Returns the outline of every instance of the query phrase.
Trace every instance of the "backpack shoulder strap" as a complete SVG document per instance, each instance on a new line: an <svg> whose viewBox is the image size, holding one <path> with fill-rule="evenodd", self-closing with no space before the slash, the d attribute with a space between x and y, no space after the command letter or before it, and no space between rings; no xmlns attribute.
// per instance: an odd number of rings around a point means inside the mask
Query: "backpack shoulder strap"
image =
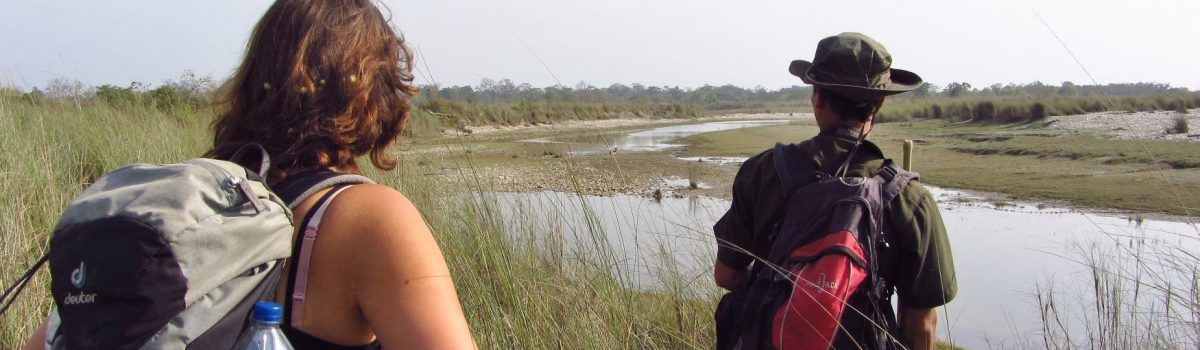
<svg viewBox="0 0 1200 350"><path fill-rule="evenodd" d="M773 154L776 168L784 192L785 198L789 196L801 187L817 179L816 170L810 162L798 156L799 150L792 144L787 145L780 143L776 143Z"/></svg>
<svg viewBox="0 0 1200 350"><path fill-rule="evenodd" d="M297 174L285 181L276 185L274 190L289 207L293 209L303 201L317 192L337 185L348 184L375 183L371 180L361 175L349 174L341 174L326 170L321 170L310 172L304 172Z"/></svg>
<svg viewBox="0 0 1200 350"><path fill-rule="evenodd" d="M910 181L919 179L919 174L904 169L888 158L880 169L873 177L877 181L882 184L881 197L883 206L886 206L907 187Z"/></svg>
<svg viewBox="0 0 1200 350"><path fill-rule="evenodd" d="M303 314L313 247L318 234L318 229L326 211L335 197L353 185L338 185L319 199L300 225L302 231L297 239L300 243L296 246L298 252L293 257L294 261L290 276L288 289L289 297L285 302L286 306L285 315L287 324L295 328L301 324Z"/></svg>
<svg viewBox="0 0 1200 350"><path fill-rule="evenodd" d="M336 196L353 184L374 183L369 179L359 175L335 173L326 169L298 174L276 186L276 193L293 209L310 196L324 189L333 188L318 200L298 225L301 230L293 249L293 260L288 272L289 276L285 303L284 324L293 327L299 326L303 313L313 246L317 236L317 231L326 211Z"/></svg>

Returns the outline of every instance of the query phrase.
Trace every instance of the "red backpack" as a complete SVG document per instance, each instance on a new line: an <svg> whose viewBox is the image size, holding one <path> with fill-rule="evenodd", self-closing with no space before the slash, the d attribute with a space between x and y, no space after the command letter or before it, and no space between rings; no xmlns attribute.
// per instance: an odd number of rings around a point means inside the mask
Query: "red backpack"
<svg viewBox="0 0 1200 350"><path fill-rule="evenodd" d="M884 209L918 174L904 170L889 160L873 177L830 177L816 171L794 146L777 144L775 150L776 166L786 198L783 218L773 236L771 250L765 260L757 262L746 287L732 293L743 293L736 307L722 307L728 315L718 315L719 327L734 327L733 338L719 346L737 349L880 349L903 348L902 339L890 302L891 289L878 273L877 251L887 245L882 229Z"/></svg>

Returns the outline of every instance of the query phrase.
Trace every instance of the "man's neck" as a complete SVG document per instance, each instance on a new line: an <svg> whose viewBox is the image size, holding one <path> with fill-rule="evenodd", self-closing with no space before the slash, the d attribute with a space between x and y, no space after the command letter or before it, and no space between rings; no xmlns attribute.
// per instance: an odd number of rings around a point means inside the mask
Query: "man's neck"
<svg viewBox="0 0 1200 350"><path fill-rule="evenodd" d="M820 129L820 134L829 136L848 137L857 139L861 136L862 128L852 128L844 126L833 126L825 127Z"/></svg>

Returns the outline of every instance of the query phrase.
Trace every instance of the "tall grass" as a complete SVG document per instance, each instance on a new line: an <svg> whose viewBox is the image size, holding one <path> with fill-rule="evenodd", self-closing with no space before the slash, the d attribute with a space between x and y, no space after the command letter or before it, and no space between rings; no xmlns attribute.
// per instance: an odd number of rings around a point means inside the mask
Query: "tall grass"
<svg viewBox="0 0 1200 350"><path fill-rule="evenodd" d="M507 224L484 176L476 174L470 160L458 165L462 179L431 178L404 164L394 173L369 172L371 177L402 190L421 210L445 253L473 333L482 348L622 348L667 349L712 348L712 316L716 293L706 279L670 273L659 275L660 292L631 290L619 260L623 258L604 243L605 232L594 218L580 229L545 229L535 217L553 213L537 213L515 218L516 226ZM68 202L97 177L124 164L136 162L167 163L178 162L202 154L210 141L207 127L211 117L202 111L166 113L152 107L130 105L115 107L100 103L71 104L0 97L0 177L0 235L1 240L0 282L7 286L44 252L57 217ZM49 277L43 268L10 311L0 318L0 349L18 348L53 306L49 296ZM555 248L565 234L588 238L597 244ZM467 188L449 188L449 183L468 183ZM566 173L571 174L570 161L565 161Z"/></svg>
<svg viewBox="0 0 1200 350"><path fill-rule="evenodd" d="M1110 232L1098 226L1108 237L1098 242L1074 244L1068 248L1067 258L1085 267L1090 289L1061 291L1051 286L1039 286L1035 294L1041 315L1044 347L1050 349L1087 348L1096 349L1195 349L1200 346L1200 257L1194 248L1200 244L1200 236L1159 233L1143 229L1133 234L1121 234Z"/></svg>
<svg viewBox="0 0 1200 350"><path fill-rule="evenodd" d="M1079 114L1108 111L1149 111L1185 109L1200 106L1200 95L1193 93L1182 93L1145 96L1102 97L1098 96L1065 96L1047 97L1025 96L975 96L954 98L940 97L889 100L876 116L876 120L882 122L907 121L917 119L942 119L962 121L1001 123L1014 123L1038 121L1051 116Z"/></svg>

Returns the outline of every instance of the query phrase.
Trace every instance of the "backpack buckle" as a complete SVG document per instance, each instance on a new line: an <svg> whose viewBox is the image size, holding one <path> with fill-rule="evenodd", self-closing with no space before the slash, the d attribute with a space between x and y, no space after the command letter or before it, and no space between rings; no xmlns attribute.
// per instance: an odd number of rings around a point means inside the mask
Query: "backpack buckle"
<svg viewBox="0 0 1200 350"><path fill-rule="evenodd" d="M875 174L881 177L886 181L884 182L889 182L899 174L900 170L890 161Z"/></svg>

